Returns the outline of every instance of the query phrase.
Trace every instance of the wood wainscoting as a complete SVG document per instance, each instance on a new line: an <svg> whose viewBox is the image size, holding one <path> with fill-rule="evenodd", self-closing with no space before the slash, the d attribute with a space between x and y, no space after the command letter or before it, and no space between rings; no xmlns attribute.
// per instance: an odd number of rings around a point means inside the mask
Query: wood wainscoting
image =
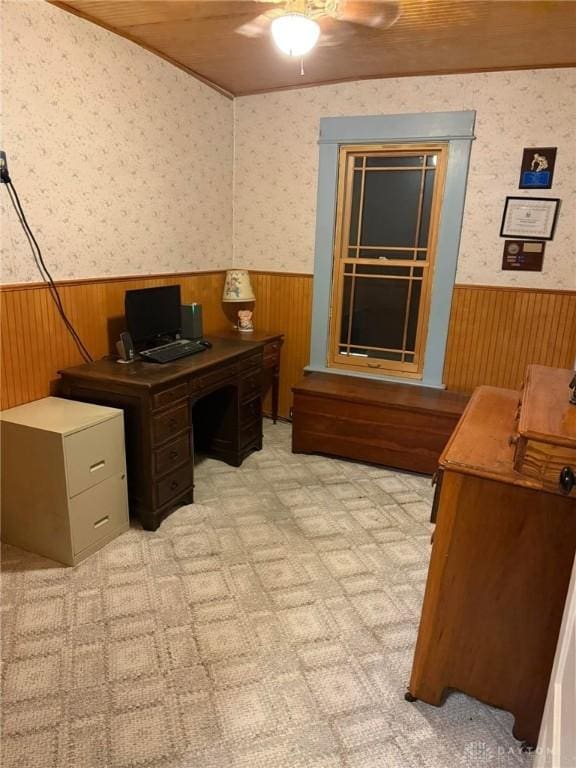
<svg viewBox="0 0 576 768"><path fill-rule="evenodd" d="M281 354L279 397L279 415L283 418L289 418L292 404L292 388L302 376L304 367L309 361L312 303L312 275L298 274L259 272L251 272L251 281L256 297L254 317L256 327L285 333L284 342ZM270 410L269 394L264 401L264 412L269 414Z"/></svg>
<svg viewBox="0 0 576 768"><path fill-rule="evenodd" d="M454 293L444 380L448 389L469 392L482 383L518 389L526 367L530 362L572 369L576 353L576 292L457 285ZM81 362L81 358L56 312L45 285L4 286L0 294L1 352L1 408L7 408L48 395L58 370ZM197 301L203 303L205 332L209 335L230 324L231 308L221 304L224 271L132 277L63 282L60 287L63 302L81 337L95 358L108 354L122 327L124 293L126 289L180 283L184 301ZM285 333L285 343L282 351L279 414L288 419L292 401L291 388L301 377L309 356L312 297L312 275L251 271L251 278L256 297L255 324L260 328Z"/></svg>
<svg viewBox="0 0 576 768"><path fill-rule="evenodd" d="M576 355L576 291L559 291L518 288L456 285L453 297L444 375L444 381L448 389L470 392L477 386L483 384L515 389L520 387L527 365L531 363L563 368L573 368Z"/></svg>
<svg viewBox="0 0 576 768"><path fill-rule="evenodd" d="M58 315L45 284L2 286L0 294L1 359L0 382L0 406L4 409L49 395L58 370L81 363L82 359ZM124 295L126 290L180 283L184 302L196 301L203 304L204 331L208 335L231 325L237 307L233 305L223 305L221 301L225 271L113 278L59 282L58 287L67 313L92 356L97 359L114 351L114 343L123 327ZM302 375L303 367L308 363L312 298L312 275L261 272L253 271L251 279L256 298L255 323L258 328L281 331L286 335L282 351L279 408L279 416L289 418L291 405L291 387ZM271 412L269 393L264 404L264 412Z"/></svg>
<svg viewBox="0 0 576 768"><path fill-rule="evenodd" d="M29 284L14 286L3 286L0 297L1 359L0 383L1 407L4 409L49 395L59 369L82 363L82 359L56 310L45 284ZM224 271L213 272L70 281L57 284L67 314L94 360L114 351L114 344L124 326L124 294L126 290L174 284L181 284L183 302L197 301L203 304L205 332L210 333L227 324L221 301L224 279Z"/></svg>

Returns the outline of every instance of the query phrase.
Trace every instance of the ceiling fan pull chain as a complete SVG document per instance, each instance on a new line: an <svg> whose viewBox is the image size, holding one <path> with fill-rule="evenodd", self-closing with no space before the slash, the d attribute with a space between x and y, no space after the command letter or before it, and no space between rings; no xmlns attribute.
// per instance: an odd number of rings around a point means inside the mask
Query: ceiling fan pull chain
<svg viewBox="0 0 576 768"><path fill-rule="evenodd" d="M300 75L303 76L304 74L304 60L303 56L301 56L300 67Z"/></svg>

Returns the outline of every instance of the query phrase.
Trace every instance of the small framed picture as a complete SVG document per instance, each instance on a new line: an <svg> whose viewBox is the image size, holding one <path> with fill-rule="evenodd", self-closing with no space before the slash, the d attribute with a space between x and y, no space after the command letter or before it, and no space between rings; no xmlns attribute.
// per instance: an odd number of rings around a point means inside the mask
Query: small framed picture
<svg viewBox="0 0 576 768"><path fill-rule="evenodd" d="M556 224L560 200L555 198L516 197L510 196L506 198L500 233L501 237L521 239L552 240Z"/></svg>
<svg viewBox="0 0 576 768"><path fill-rule="evenodd" d="M502 270L523 271L536 271L541 272L543 268L543 259L546 245L545 241L523 240L505 240L503 255L502 266Z"/></svg>
<svg viewBox="0 0 576 768"><path fill-rule="evenodd" d="M547 148L525 148L523 152L519 186L520 189L550 189L552 186L557 147L549 147Z"/></svg>

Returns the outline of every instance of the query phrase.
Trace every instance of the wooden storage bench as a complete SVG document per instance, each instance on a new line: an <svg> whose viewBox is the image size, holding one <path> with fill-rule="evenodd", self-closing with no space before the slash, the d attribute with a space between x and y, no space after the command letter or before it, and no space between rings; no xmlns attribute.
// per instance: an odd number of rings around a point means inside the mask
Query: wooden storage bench
<svg viewBox="0 0 576 768"><path fill-rule="evenodd" d="M399 384L328 373L309 373L293 389L294 398L293 415L292 450L296 453L319 453L363 461L423 473L435 473L439 458L468 401L468 396L458 393L406 384Z"/></svg>

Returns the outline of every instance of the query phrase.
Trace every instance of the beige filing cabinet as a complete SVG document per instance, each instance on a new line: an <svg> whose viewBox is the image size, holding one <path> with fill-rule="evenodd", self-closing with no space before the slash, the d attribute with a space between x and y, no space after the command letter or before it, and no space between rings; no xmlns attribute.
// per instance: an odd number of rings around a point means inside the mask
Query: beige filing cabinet
<svg viewBox="0 0 576 768"><path fill-rule="evenodd" d="M0 412L1 448L1 537L4 542L73 566L129 528L123 417L123 410L53 397L49 397Z"/></svg>

